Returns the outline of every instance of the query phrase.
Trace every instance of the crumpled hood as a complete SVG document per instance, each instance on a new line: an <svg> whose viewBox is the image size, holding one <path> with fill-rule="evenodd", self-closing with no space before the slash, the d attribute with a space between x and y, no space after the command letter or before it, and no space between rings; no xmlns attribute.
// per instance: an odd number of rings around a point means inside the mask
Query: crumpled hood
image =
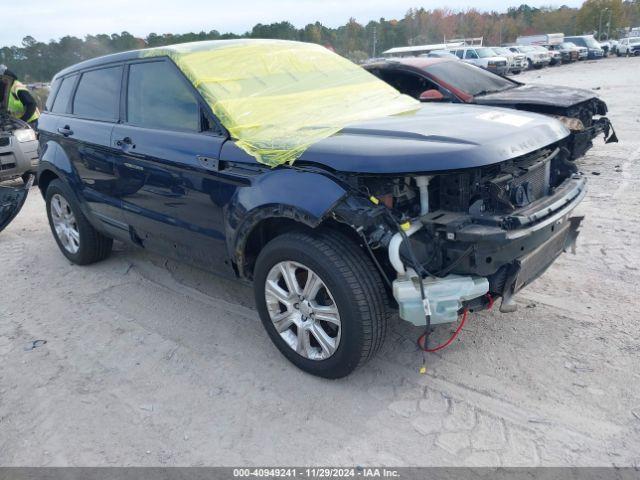
<svg viewBox="0 0 640 480"><path fill-rule="evenodd" d="M296 163L318 163L338 171L349 172L388 174L394 173L433 172L484 166L521 156L562 140L570 134L569 130L556 120L549 117L533 113L465 104L426 104L417 113L392 116L349 125L338 133L313 145L298 159Z"/></svg>
<svg viewBox="0 0 640 480"><path fill-rule="evenodd" d="M555 86L526 84L518 87L503 91L474 97L475 103L483 105L509 105L518 104L541 105L567 108L599 97L589 90L560 86Z"/></svg>

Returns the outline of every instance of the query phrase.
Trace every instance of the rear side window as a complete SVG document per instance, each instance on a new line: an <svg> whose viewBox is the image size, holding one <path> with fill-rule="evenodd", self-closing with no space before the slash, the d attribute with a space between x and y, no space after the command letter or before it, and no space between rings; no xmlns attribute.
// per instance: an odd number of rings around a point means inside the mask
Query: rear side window
<svg viewBox="0 0 640 480"><path fill-rule="evenodd" d="M58 78L52 84L50 88L49 94L46 101L45 106L45 110L50 112L55 98L57 94L59 88L62 82L62 79Z"/></svg>
<svg viewBox="0 0 640 480"><path fill-rule="evenodd" d="M120 88L123 66L119 66L86 72L82 76L77 88L73 103L73 114L81 117L98 120L109 121L116 121L118 117L120 97Z"/></svg>
<svg viewBox="0 0 640 480"><path fill-rule="evenodd" d="M198 103L193 93L188 87L173 66L166 61L135 64L130 65L128 80L127 105L127 122L133 125L150 128L177 130L200 131L200 116Z"/></svg>
<svg viewBox="0 0 640 480"><path fill-rule="evenodd" d="M73 75L63 79L61 84L56 95L55 94L55 99L51 107L51 111L54 113L67 113L67 109L73 90L77 77L77 75Z"/></svg>

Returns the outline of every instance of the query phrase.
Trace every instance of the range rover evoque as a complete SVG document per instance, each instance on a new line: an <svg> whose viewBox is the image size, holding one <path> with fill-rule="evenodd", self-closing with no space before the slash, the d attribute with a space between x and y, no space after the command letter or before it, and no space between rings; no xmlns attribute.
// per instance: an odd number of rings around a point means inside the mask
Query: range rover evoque
<svg viewBox="0 0 640 480"><path fill-rule="evenodd" d="M570 215L585 195L585 181L561 147L570 131L557 120L538 114L473 105L422 104L402 94L364 70L318 45L272 40L237 40L197 43L115 54L81 63L57 73L40 125L41 159L38 177L53 235L64 256L81 266L107 258L116 239L253 283L257 309L269 336L283 355L300 368L315 375L333 378L347 375L381 348L391 311L398 309L400 317L421 327L455 321L463 311L482 310L501 297L501 311L514 311L514 295L538 276L575 241L581 218Z"/></svg>

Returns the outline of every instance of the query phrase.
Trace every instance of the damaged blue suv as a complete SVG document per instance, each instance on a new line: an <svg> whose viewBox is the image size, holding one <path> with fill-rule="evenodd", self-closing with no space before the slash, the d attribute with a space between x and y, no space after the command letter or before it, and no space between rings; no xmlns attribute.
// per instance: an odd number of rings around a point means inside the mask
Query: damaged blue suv
<svg viewBox="0 0 640 480"><path fill-rule="evenodd" d="M515 310L514 295L536 278L576 239L581 218L570 216L585 194L585 179L577 173L566 146L570 131L555 119L531 113L472 105L420 104L337 55L317 45L271 40L239 40L188 44L116 54L80 63L57 74L40 125L41 159L38 178L53 236L64 256L82 266L107 258L115 239L253 283L258 314L275 345L293 364L312 374L332 378L343 377L373 356L383 343L391 312L422 328L456 321L462 312L483 310L501 297L501 311Z"/></svg>

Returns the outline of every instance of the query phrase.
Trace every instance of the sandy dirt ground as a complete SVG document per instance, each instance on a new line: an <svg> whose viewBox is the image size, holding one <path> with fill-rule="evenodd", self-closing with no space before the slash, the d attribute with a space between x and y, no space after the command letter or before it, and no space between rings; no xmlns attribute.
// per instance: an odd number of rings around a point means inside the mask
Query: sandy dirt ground
<svg viewBox="0 0 640 480"><path fill-rule="evenodd" d="M109 260L89 267L74 267L60 254L48 229L42 198L34 188L22 213L0 236L0 464L5 466L222 465L482 465L531 466L542 465L619 466L640 465L640 337L637 291L640 284L640 84L640 58L613 58L521 74L519 80L596 89L607 103L621 143L606 145L600 139L580 165L590 181L589 194L578 211L586 216L576 255L564 255L545 275L518 297L519 311L509 316L492 311L471 316L459 339L449 349L426 357L427 373L421 376L422 355L414 347L418 332L397 320L381 354L345 380L329 381L306 375L288 363L270 343L256 315L248 288L120 244ZM444 340L452 327L440 327L433 336ZM32 348L34 340L46 340L46 344Z"/></svg>

